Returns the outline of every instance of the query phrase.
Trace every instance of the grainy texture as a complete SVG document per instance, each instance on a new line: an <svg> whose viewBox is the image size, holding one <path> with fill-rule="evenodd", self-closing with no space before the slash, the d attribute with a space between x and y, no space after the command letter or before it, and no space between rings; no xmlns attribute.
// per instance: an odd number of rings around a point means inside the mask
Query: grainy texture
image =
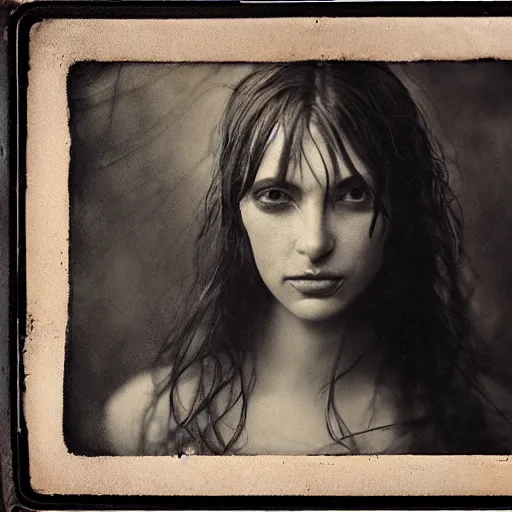
<svg viewBox="0 0 512 512"><path fill-rule="evenodd" d="M183 292L192 269L190 260L202 201L211 177L216 151L216 128L232 86L247 72L249 66L149 64L86 64L72 71L69 90L73 158L71 164L71 278L73 293L71 305L68 374L69 449L80 454L80 437L85 436L83 449L101 450L101 433L98 428L102 405L113 390L135 374L151 366L158 349L172 328L173 311Z"/></svg>
<svg viewBox="0 0 512 512"><path fill-rule="evenodd" d="M508 58L512 52L506 41L510 22L504 19L422 20L380 19L322 20L251 20L247 23L232 20L179 22L54 21L34 27L30 78L27 200L28 210L27 249L28 308L35 321L27 347L27 393L25 401L30 443L32 483L37 490L47 493L216 494L506 494L510 493L511 463L497 457L341 457L337 458L311 457L145 458L84 458L68 454L62 435L64 342L67 323L68 273L67 237L69 197L67 187L70 139L67 126L65 77L69 66L77 60L94 58L100 60L199 60L213 62L220 60L284 60L310 58L341 58L399 60L491 57ZM451 135L458 122L463 129L462 135L475 146L475 137L471 130L473 109L453 112L447 134ZM455 81L464 81L464 75L453 75L452 89L440 89L436 73L424 76L431 94L440 98L449 93L461 99ZM462 195L470 203L480 201L480 184L472 183ZM504 184L498 181L491 190L497 198ZM493 240L508 246L502 233L497 231ZM118 276L121 280L131 269L129 263ZM503 217L497 205L490 218ZM489 333L500 324L499 319L490 324ZM474 247L481 245L480 234L473 241ZM504 305L509 298L506 291L500 299ZM486 164L497 166L496 160L488 159ZM146 44L140 45L142 30ZM503 279L510 281L510 274L503 274ZM478 229L487 230L485 221ZM506 172L506 162L500 170Z"/></svg>
<svg viewBox="0 0 512 512"><path fill-rule="evenodd" d="M73 290L70 315L65 422L69 449L78 454L102 453L101 414L105 400L126 380L151 366L157 351L172 328L173 312L185 289L198 226L196 219L214 166L217 126L231 88L251 67L247 65L185 64L80 64L70 75L69 90L72 155L70 176L71 192L71 282ZM512 86L512 64L485 62L481 63L419 63L395 65L395 70L408 84L442 144L466 221L466 250L479 275L472 304L484 338L508 355L511 326L507 315L512 306L512 270L508 262L512 251L512 210L507 206L512 189L508 163L512 161L512 146L508 144L508 127L512 122L512 104L507 94Z"/></svg>

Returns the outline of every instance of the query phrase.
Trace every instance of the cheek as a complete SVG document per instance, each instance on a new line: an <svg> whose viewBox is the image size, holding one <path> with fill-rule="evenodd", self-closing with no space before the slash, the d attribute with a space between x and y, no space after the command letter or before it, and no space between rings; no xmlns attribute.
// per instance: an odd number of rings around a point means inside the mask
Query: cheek
<svg viewBox="0 0 512 512"><path fill-rule="evenodd" d="M251 204L246 204L240 208L243 226L247 234L250 244L254 259L259 270L262 275L270 273L280 265L289 253L292 242L290 235L290 231L287 220L282 218L265 214L259 211L257 207Z"/></svg>
<svg viewBox="0 0 512 512"><path fill-rule="evenodd" d="M384 222L379 219L376 224L371 238L369 234L373 214L369 214L354 218L351 222L341 223L337 236L340 243L340 251L347 264L351 265L356 271L367 272L370 274L376 274L380 269L382 265L385 243L388 237L388 230Z"/></svg>

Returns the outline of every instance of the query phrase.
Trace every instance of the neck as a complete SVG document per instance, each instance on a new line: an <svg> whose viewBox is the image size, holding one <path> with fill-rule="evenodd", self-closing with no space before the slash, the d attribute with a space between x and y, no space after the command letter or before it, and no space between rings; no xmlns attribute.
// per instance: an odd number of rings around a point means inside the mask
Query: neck
<svg viewBox="0 0 512 512"><path fill-rule="evenodd" d="M371 329L361 319L349 314L325 321L309 321L298 318L278 303L270 312L259 337L257 358L258 380L274 385L294 388L298 390L305 389L320 391L331 380L333 369L339 373L351 368L351 376L364 375L376 370L376 350L372 350L375 344L375 338ZM335 360L338 360L338 367L334 369Z"/></svg>

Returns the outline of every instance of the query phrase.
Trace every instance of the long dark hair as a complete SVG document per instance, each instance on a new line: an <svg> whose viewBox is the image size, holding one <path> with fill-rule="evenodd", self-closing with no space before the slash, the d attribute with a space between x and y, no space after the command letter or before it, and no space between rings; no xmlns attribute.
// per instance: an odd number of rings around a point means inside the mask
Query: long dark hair
<svg viewBox="0 0 512 512"><path fill-rule="evenodd" d="M170 419L167 440L158 447L162 453L178 453L191 441L203 453L221 454L233 451L244 429L247 404L255 377L251 337L269 302L269 293L257 273L238 205L252 185L273 129L279 124L284 130L285 141L279 171L286 174L291 161L300 157L306 131L313 122L323 136L333 163L339 154L350 163L342 137L346 137L373 175L374 223L381 214L392 227L385 246L384 263L367 304L384 350L380 380L400 394L396 401L404 417L420 405L424 420L410 427L416 434L410 452L471 453L502 452L501 446L489 432L483 405L488 400L478 385L477 338L468 318L468 301L461 284L462 248L462 223L442 156L406 86L384 65L372 63L328 62L304 62L260 65L236 86L226 108L221 129L221 142L215 174L205 202L204 221L197 243L196 277L178 315L175 329L159 355L158 365L170 368L165 379L160 380L145 422L150 423L159 399L170 396ZM347 431L334 399L334 387L340 377L334 362L326 419L333 441L343 445L355 435ZM219 431L222 420L236 407L239 421L228 439ZM191 401L184 408L179 392L183 383L193 378L194 383ZM143 450L152 450L143 439Z"/></svg>

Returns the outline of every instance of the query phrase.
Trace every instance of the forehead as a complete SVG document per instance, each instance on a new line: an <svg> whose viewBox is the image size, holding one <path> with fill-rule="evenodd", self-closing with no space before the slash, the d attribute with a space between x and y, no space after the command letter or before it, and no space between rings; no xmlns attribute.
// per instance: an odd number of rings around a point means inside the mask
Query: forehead
<svg viewBox="0 0 512 512"><path fill-rule="evenodd" d="M335 152L336 166L332 161L327 144L316 124L311 124L306 132L302 141L302 149L300 157L294 165L290 163L286 173L286 180L304 188L309 188L315 186L325 187L330 186L352 176L354 167L367 183L371 185L373 181L372 176L368 168L358 155L345 135L340 137L349 161L344 158L340 150ZM284 150L286 134L282 126L276 125L270 137L259 168L255 177L255 181L263 179L277 179L280 175L281 156Z"/></svg>

